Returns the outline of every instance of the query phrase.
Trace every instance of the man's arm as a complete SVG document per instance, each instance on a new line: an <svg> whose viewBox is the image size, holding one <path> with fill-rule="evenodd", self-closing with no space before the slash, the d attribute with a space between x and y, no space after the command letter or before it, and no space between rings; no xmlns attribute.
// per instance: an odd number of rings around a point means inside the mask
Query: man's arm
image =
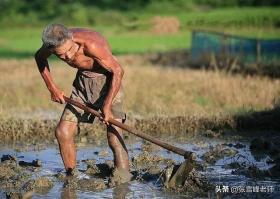
<svg viewBox="0 0 280 199"><path fill-rule="evenodd" d="M43 47L41 47L35 54L35 59L40 73L47 87L51 94L51 99L56 102L63 103L65 103L64 98L63 99L64 94L54 83L50 73L49 65L47 59L51 54L51 52Z"/></svg>
<svg viewBox="0 0 280 199"><path fill-rule="evenodd" d="M102 46L96 46L93 44L89 44L86 48L87 54L92 57L104 68L112 73L112 79L110 88L104 102L103 111L105 118L104 117L105 122L108 122L109 118L113 118L113 115L111 111L112 102L114 98L117 94L119 90L121 85L121 81L124 74L124 72L121 66L118 62L116 58L114 57L109 49L101 47Z"/></svg>

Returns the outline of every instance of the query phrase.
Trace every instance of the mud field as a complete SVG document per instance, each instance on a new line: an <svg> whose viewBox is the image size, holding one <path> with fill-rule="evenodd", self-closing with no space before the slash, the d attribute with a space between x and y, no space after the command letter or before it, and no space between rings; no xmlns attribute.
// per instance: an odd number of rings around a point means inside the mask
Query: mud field
<svg viewBox="0 0 280 199"><path fill-rule="evenodd" d="M0 198L132 198L215 198L219 197L226 198L279 198L280 166L280 143L278 133L267 132L266 136L261 137L264 133L242 134L222 133L209 130L194 134L161 134L160 138L184 149L194 152L196 156L196 161L186 163L186 172L179 182L171 183L172 176L180 163L184 162L184 158L170 152L126 133L125 140L129 150L132 178L131 182L120 184L120 174L113 169L112 154L107 145L105 134L98 134L99 136L88 136L88 134L78 134L76 138L77 150L77 168L74 177L66 177L64 171L57 144L55 140L46 142L29 140L18 142L12 142L1 145L0 152L1 161L0 166ZM217 193L218 188L228 187L230 192ZM252 190L252 187L259 187L259 191ZM265 191L260 191L262 187L266 187ZM234 188L239 187L239 193Z"/></svg>

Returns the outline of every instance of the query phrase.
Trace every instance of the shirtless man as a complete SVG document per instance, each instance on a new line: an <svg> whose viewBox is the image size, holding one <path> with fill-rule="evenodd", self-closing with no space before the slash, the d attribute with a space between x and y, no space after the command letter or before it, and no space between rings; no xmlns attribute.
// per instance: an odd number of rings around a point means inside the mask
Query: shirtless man
<svg viewBox="0 0 280 199"><path fill-rule="evenodd" d="M73 85L73 89L71 98L84 104L96 110L101 110L104 116L104 121L107 125L107 133L108 143L114 155L114 159L115 169L120 171L129 173L129 163L127 150L122 137L122 130L115 126L109 125L108 121L110 117L124 122L125 118L122 109L122 89L121 82L124 72L121 66L111 52L109 45L103 36L97 32L92 30L79 28L67 28L60 24L50 24L44 30L42 36L43 46L35 53L35 58L38 68L45 83L51 95L52 100L59 103L65 103L63 96L65 95L54 82L51 76L47 59L52 53L70 66L78 69ZM93 122L94 116L81 110L67 103L56 129L55 134L59 144L60 152L67 174L72 174L76 164L76 150L74 142L74 136L79 122Z"/></svg>

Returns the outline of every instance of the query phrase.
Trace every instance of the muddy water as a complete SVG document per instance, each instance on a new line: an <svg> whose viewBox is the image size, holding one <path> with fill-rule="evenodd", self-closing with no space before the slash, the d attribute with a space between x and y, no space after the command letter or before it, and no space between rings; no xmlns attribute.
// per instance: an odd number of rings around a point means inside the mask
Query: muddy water
<svg viewBox="0 0 280 199"><path fill-rule="evenodd" d="M184 161L182 157L150 144L137 138L129 137L126 141L131 159L131 168L133 172L137 172L136 177L133 181L112 188L90 189L82 189L78 187L66 187L64 181L56 177L59 174L63 173L63 164L60 157L57 145L33 144L28 144L2 145L0 149L0 157L8 154L15 157L17 161L31 162L38 159L40 162L39 168L31 167L27 167L31 174L30 179L35 179L39 177L43 177L49 180L53 186L33 190L26 197L31 196L34 198L138 198L193 198L193 196L186 192L180 193L171 192L163 188L163 183L160 177L152 174L164 169L169 164L173 162L180 163ZM219 194L222 196L233 198L250 197L280 198L280 194L279 190L280 180L279 176L271 176L266 172L276 164L271 163L271 157L265 153L257 154L251 153L249 139L237 140L218 138L213 139L199 136L194 137L178 136L165 136L160 139L167 140L177 146L196 153L199 167L199 172L206 177L214 188L207 193L198 197L213 198L217 198L217 186L229 188L229 192ZM85 174L89 163L85 160L94 160L94 164L109 163L112 159L112 155L104 139L100 141L94 140L85 140L81 139L78 144L77 163L77 167L80 172L80 178L92 178ZM11 193L23 194L23 191L15 188L0 187L0 198L6 198L6 194L11 195ZM259 187L273 187L273 190L267 188L266 192L255 191L246 190L242 192L242 188ZM108 184L108 177L103 177L104 184Z"/></svg>

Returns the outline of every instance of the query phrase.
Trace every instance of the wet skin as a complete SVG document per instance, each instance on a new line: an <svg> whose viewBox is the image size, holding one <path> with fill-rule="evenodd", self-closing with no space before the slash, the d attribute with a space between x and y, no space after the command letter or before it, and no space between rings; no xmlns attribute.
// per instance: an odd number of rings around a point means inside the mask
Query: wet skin
<svg viewBox="0 0 280 199"><path fill-rule="evenodd" d="M70 66L82 70L89 70L98 73L102 67L104 68L112 73L112 79L109 91L105 99L102 111L104 115L104 122L107 126L107 133L108 143L113 152L114 156L115 167L129 171L129 167L128 154L122 136L122 130L115 126L109 125L108 121L110 117L120 121L120 119L114 118L111 110L112 102L120 88L122 78L124 73L122 68L115 57L112 54L108 42L97 32L86 29L76 29L69 29L73 34L72 38L64 42L61 46L52 49L48 49L43 46L35 53L35 58L38 68L45 83L51 95L52 100L59 103L65 103L63 98L64 94L54 82L51 76L47 59L52 53ZM77 131L77 123L66 121L60 121L57 126L55 134L58 141L61 155L66 170L75 168L76 164L76 149L74 141L75 132Z"/></svg>

